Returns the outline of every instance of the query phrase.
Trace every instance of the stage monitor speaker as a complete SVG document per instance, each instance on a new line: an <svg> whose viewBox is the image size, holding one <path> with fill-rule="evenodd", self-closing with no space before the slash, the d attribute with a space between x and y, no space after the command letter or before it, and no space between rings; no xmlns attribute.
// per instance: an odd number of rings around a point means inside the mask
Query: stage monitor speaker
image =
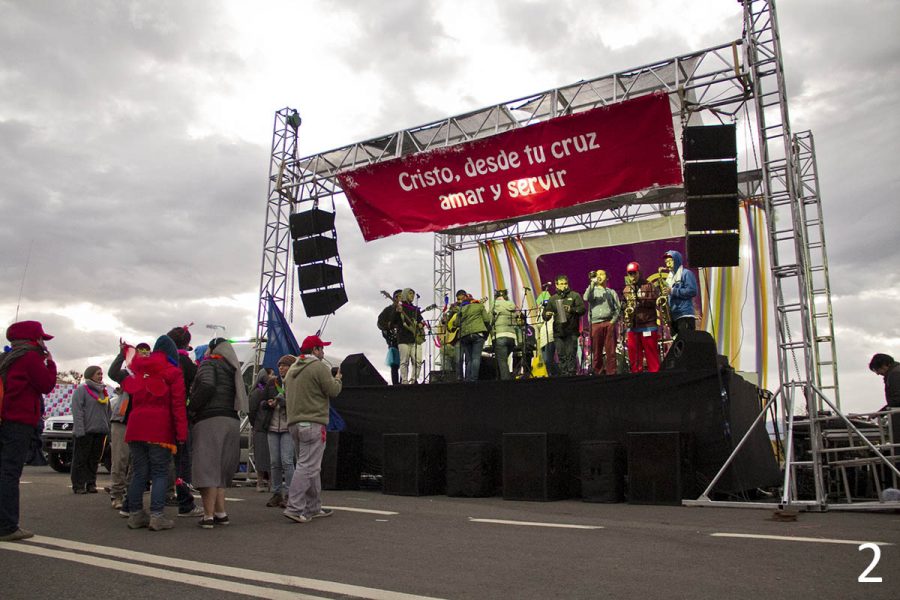
<svg viewBox="0 0 900 600"><path fill-rule="evenodd" d="M311 263L324 261L338 256L337 240L331 237L317 236L306 238L293 241L293 252L295 264L301 265Z"/></svg>
<svg viewBox="0 0 900 600"><path fill-rule="evenodd" d="M686 369L690 370L703 369L717 369L719 364L715 339L706 331L683 331L676 336L665 357L663 363L663 369Z"/></svg>
<svg viewBox="0 0 900 600"><path fill-rule="evenodd" d="M479 381L490 381L499 379L498 363L496 357L492 355L482 355L479 371L478 378Z"/></svg>
<svg viewBox="0 0 900 600"><path fill-rule="evenodd" d="M327 232L333 231L335 222L335 213L317 209L307 211L290 215L289 220L290 233L292 238L302 238Z"/></svg>
<svg viewBox="0 0 900 600"><path fill-rule="evenodd" d="M458 377L456 371L447 371L433 370L429 372L428 381L430 383L452 383L458 381Z"/></svg>
<svg viewBox="0 0 900 600"><path fill-rule="evenodd" d="M380 385L387 385L387 382L377 370L362 353L348 355L341 364L342 382L345 387L367 386Z"/></svg>
<svg viewBox="0 0 900 600"><path fill-rule="evenodd" d="M733 123L724 125L698 126L685 127L683 131L683 157L685 161L729 159L733 159L737 156L736 133L736 127Z"/></svg>
<svg viewBox="0 0 900 600"><path fill-rule="evenodd" d="M354 433L333 431L327 431L326 436L326 443L321 466L321 480L322 488L328 490L358 490L360 486L360 479L362 467L362 436Z"/></svg>
<svg viewBox="0 0 900 600"><path fill-rule="evenodd" d="M311 290L343 284L342 267L325 263L317 263L298 267L298 280L300 290Z"/></svg>
<svg viewBox="0 0 900 600"><path fill-rule="evenodd" d="M685 216L685 227L687 231L728 230L734 230L739 229L739 207L737 195L728 196L710 196L694 197L690 196L686 197Z"/></svg>
<svg viewBox="0 0 900 600"><path fill-rule="evenodd" d="M687 248L687 263L693 268L706 267L722 267L739 266L739 247L740 239L738 233L697 234L688 232L686 244Z"/></svg>
<svg viewBox="0 0 900 600"><path fill-rule="evenodd" d="M502 463L503 499L508 500L531 500L544 501L564 499L568 497L567 471L568 467L568 441L566 435L543 433L503 433Z"/></svg>
<svg viewBox="0 0 900 600"><path fill-rule="evenodd" d="M703 196L736 194L738 189L737 184L737 164L735 160L725 161L690 163L684 163L684 183L686 196Z"/></svg>
<svg viewBox="0 0 900 600"><path fill-rule="evenodd" d="M394 495L417 496L443 494L446 486L446 449L443 437L439 435L413 434L383 434L383 469L382 490L384 494Z"/></svg>
<svg viewBox="0 0 900 600"><path fill-rule="evenodd" d="M582 499L586 502L618 503L624 501L624 483L626 462L624 449L620 443L613 441L596 441L592 440L580 442L580 477L582 493Z"/></svg>
<svg viewBox="0 0 900 600"><path fill-rule="evenodd" d="M628 432L626 436L628 483L628 502L632 504L657 504L680 505L682 500L688 498L695 498L692 436L679 432Z"/></svg>
<svg viewBox="0 0 900 600"><path fill-rule="evenodd" d="M348 301L345 289L341 287L339 288L333 288L312 292L305 292L301 291L301 298L307 317L323 316L334 312Z"/></svg>
<svg viewBox="0 0 900 600"><path fill-rule="evenodd" d="M447 444L447 475L446 494L450 496L471 497L488 497L493 496L498 492L500 481L500 459L497 445L487 442L458 442Z"/></svg>

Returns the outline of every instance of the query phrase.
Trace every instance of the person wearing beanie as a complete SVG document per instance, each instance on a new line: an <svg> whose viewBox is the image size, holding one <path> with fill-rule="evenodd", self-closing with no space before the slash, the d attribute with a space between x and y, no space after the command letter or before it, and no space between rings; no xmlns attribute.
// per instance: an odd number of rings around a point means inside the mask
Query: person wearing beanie
<svg viewBox="0 0 900 600"><path fill-rule="evenodd" d="M170 476L169 496L175 495L177 499L179 517L193 517L200 516L201 510L196 505L189 485L174 485L175 478L179 479L186 484L192 484L192 437L189 429L187 439L181 450L173 457L174 463L174 478ZM190 353L191 334L188 325L172 328L166 335L174 341L178 354L178 365L182 372L186 391L185 414L191 401L190 393L197 371L197 367Z"/></svg>
<svg viewBox="0 0 900 600"><path fill-rule="evenodd" d="M278 360L278 374L269 379L265 390L265 394L260 406L262 415L260 426L266 428L269 459L270 459L272 496L267 503L268 507L285 507L294 472L294 444L288 426L285 397L284 378L291 365L296 361L296 356L284 355Z"/></svg>
<svg viewBox="0 0 900 600"><path fill-rule="evenodd" d="M49 394L56 385L57 367L44 341L54 338L44 332L41 323L34 321L22 321L10 325L5 334L10 343L10 349L0 355L0 383L4 390L0 412L0 541L14 541L33 537L33 533L19 527L20 507L19 483L31 440L42 420L42 394Z"/></svg>
<svg viewBox="0 0 900 600"><path fill-rule="evenodd" d="M149 357L135 357L131 364L132 375L125 379L122 386L131 398L125 438L129 445L132 460L133 476L128 489L129 529L148 528L155 531L173 528L173 521L164 516L169 465L178 446L184 444L187 438L187 421L184 409L185 403L184 379L178 364L178 353L174 342L166 335L158 338ZM150 514L143 510L143 496L147 480L151 481Z"/></svg>
<svg viewBox="0 0 900 600"><path fill-rule="evenodd" d="M84 372L84 383L76 388L71 398L71 412L73 420L73 429L74 445L71 472L72 491L76 494L97 493L96 480L97 470L109 432L110 414L110 398L106 387L103 383L103 370L98 366L90 366Z"/></svg>
<svg viewBox="0 0 900 600"><path fill-rule="evenodd" d="M377 319L377 325L388 347L388 351L386 363L390 368L392 385L398 385L401 383L400 374L400 358L398 336L399 333L397 329L394 317L400 309L402 290L398 289L393 292L391 298L393 302L382 310Z"/></svg>
<svg viewBox="0 0 900 600"><path fill-rule="evenodd" d="M225 490L230 484L240 461L239 413L248 410L248 398L240 370L240 364L231 343L221 337L210 341L208 357L200 364L191 392L190 419L192 423L193 449L192 461L193 483L201 492L203 515L198 525L205 529L211 529L216 525L229 525L229 520L225 506Z"/></svg>

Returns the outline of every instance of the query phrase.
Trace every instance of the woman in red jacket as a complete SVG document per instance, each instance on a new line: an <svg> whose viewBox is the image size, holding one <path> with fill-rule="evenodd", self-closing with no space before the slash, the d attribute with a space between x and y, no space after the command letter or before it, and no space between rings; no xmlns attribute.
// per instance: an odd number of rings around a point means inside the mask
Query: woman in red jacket
<svg viewBox="0 0 900 600"><path fill-rule="evenodd" d="M132 463L133 477L128 489L128 505L130 513L128 527L134 529L147 527L155 531L173 528L173 521L164 517L168 471L172 455L187 438L187 423L185 411L185 388L182 372L179 367L177 347L170 337L164 335L157 339L152 353L147 357L136 357L131 364L132 375L123 382L122 387L130 396L125 440L129 445ZM150 515L143 510L143 494L147 480L151 480Z"/></svg>
<svg viewBox="0 0 900 600"><path fill-rule="evenodd" d="M11 344L10 350L0 356L0 380L3 392L0 402L0 541L13 541L34 537L32 532L19 528L19 481L34 432L41 422L41 410L42 394L50 393L56 384L57 368L43 341L54 338L44 332L40 323L35 321L22 321L11 325L7 330L6 335Z"/></svg>

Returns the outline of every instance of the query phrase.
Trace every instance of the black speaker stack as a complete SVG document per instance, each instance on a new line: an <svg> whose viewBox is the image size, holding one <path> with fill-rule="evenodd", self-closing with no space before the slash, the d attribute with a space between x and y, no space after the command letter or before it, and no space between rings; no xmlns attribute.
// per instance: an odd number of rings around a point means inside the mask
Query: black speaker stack
<svg viewBox="0 0 900 600"><path fill-rule="evenodd" d="M304 310L309 318L333 313L348 301L342 275L342 265L338 251L335 226L335 213L322 210L317 207L307 211L291 214L289 220L290 233L293 241L293 253L294 261L297 266L297 278Z"/></svg>
<svg viewBox="0 0 900 600"><path fill-rule="evenodd" d="M661 504L680 505L682 499L695 498L698 494L694 480L693 456L694 452L693 437L685 432L670 431L668 432L630 432L626 435L628 485L628 502L634 504Z"/></svg>
<svg viewBox="0 0 900 600"><path fill-rule="evenodd" d="M411 496L419 496L443 494L446 486L446 447L443 437L439 435L411 433L383 434L383 469L382 490L384 494Z"/></svg>
<svg viewBox="0 0 900 600"><path fill-rule="evenodd" d="M503 498L507 500L519 500L542 501L565 499L569 496L567 475L569 470L568 441L567 436L561 434L541 433L504 433L502 445L502 476Z"/></svg>
<svg viewBox="0 0 900 600"><path fill-rule="evenodd" d="M345 432L329 431L326 435L326 443L320 473L322 488L328 490L359 490L362 465L362 435Z"/></svg>
<svg viewBox="0 0 900 600"><path fill-rule="evenodd" d="M684 181L686 199L685 218L687 233L687 263L693 267L706 267L737 266L739 262L739 214L737 168L736 135L735 125L722 125L685 127L683 135Z"/></svg>

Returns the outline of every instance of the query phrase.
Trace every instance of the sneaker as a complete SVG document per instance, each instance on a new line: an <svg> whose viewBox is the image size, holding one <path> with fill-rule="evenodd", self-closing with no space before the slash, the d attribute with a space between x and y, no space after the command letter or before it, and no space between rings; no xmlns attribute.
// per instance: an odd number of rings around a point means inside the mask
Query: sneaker
<svg viewBox="0 0 900 600"><path fill-rule="evenodd" d="M112 498L111 501L111 508L115 510L121 511L123 507L123 502L121 499L117 498Z"/></svg>
<svg viewBox="0 0 900 600"><path fill-rule="evenodd" d="M227 514L223 517L214 516L213 521L215 526L216 525L229 525L230 521L228 516Z"/></svg>
<svg viewBox="0 0 900 600"><path fill-rule="evenodd" d="M153 531L159 531L173 528L174 524L173 520L167 518L162 514L154 515L150 516L149 529Z"/></svg>
<svg viewBox="0 0 900 600"><path fill-rule="evenodd" d="M177 497L175 496L169 496L171 497L167 497L165 502L165 506L175 507L179 506L179 501Z"/></svg>
<svg viewBox="0 0 900 600"><path fill-rule="evenodd" d="M199 506L195 504L191 510L184 512L179 512L176 517L200 517L204 515L203 509Z"/></svg>
<svg viewBox="0 0 900 600"><path fill-rule="evenodd" d="M88 493L87 489L83 488L75 488L77 489L73 489L73 493L76 494L86 494Z"/></svg>
<svg viewBox="0 0 900 600"><path fill-rule="evenodd" d="M262 481L264 482L257 482L256 487L256 491L259 493L265 493L269 492L269 486L268 482Z"/></svg>
<svg viewBox="0 0 900 600"><path fill-rule="evenodd" d="M13 532L2 536L0 536L0 541L16 541L21 540L28 539L34 536L33 532L19 528Z"/></svg>
<svg viewBox="0 0 900 600"><path fill-rule="evenodd" d="M333 514L333 510L331 509L322 508L318 513L311 515L311 518L322 518L331 516Z"/></svg>
<svg viewBox="0 0 900 600"><path fill-rule="evenodd" d="M203 517L198 521L198 526L205 529L214 529L214 518L209 518Z"/></svg>
<svg viewBox="0 0 900 600"><path fill-rule="evenodd" d="M269 500L266 504L266 507L277 507L281 505L282 501L282 497L280 493L275 493Z"/></svg>
<svg viewBox="0 0 900 600"><path fill-rule="evenodd" d="M284 511L283 514L286 518L298 523L308 523L311 519L308 517Z"/></svg>
<svg viewBox="0 0 900 600"><path fill-rule="evenodd" d="M131 515L130 514L129 512L123 508L119 509L118 513L120 517L127 518Z"/></svg>
<svg viewBox="0 0 900 600"><path fill-rule="evenodd" d="M136 529L148 527L151 521L150 515L145 511L138 512L133 512L129 514L127 525L129 529Z"/></svg>
<svg viewBox="0 0 900 600"><path fill-rule="evenodd" d="M99 492L95 484L88 484L86 488L87 493L95 494Z"/></svg>

